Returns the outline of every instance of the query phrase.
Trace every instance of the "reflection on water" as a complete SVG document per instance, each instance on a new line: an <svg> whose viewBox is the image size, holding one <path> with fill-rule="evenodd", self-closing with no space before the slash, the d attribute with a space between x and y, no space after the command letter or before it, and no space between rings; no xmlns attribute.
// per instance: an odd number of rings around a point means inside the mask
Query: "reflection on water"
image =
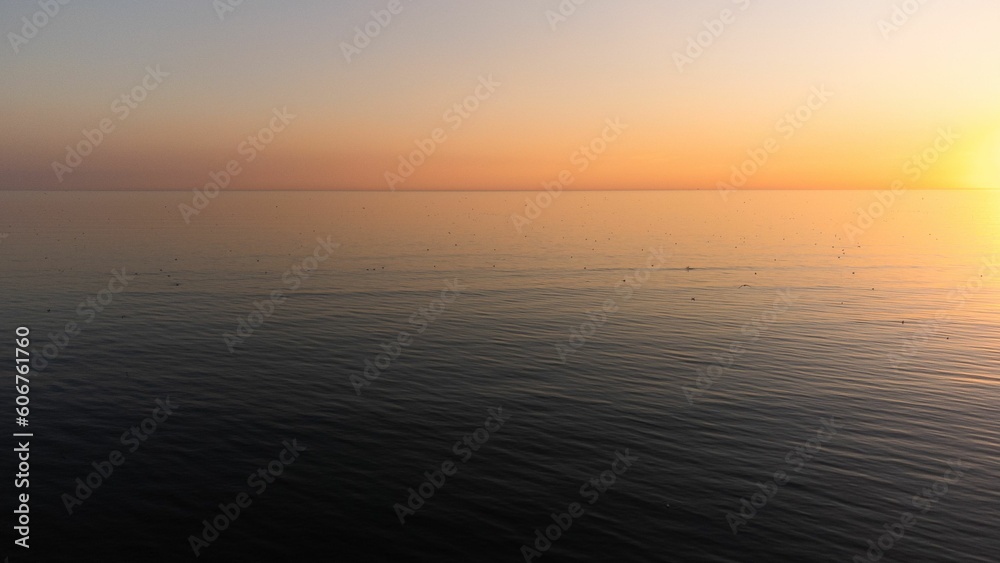
<svg viewBox="0 0 1000 563"><path fill-rule="evenodd" d="M309 448L201 557L218 561L284 558L318 544L351 560L514 561L543 524L581 498L579 488L626 448L640 458L544 555L545 559L615 561L843 561L860 554L958 459L968 468L884 557L900 561L994 561L998 545L989 525L997 519L1000 286L1000 195L994 192L907 192L880 213L870 192L745 192L723 199L717 192L563 193L519 231L510 216L526 214L524 193L223 193L186 225L177 206L191 201L187 193L6 193L0 194L2 331L31 326L35 354L48 360L32 386L34 429L46 444L37 459L38 549L84 544L123 560L176 561L192 557L187 538L246 486L247 475L273 458L284 440L297 439ZM71 518L60 499L162 397L182 406ZM470 433L499 405L511 419L403 526L393 509ZM758 489L770 493L763 506L733 535L730 519ZM842 425L820 450L788 455L816 436L824 418ZM114 270L136 276L119 292L107 292ZM444 305L441 290L457 282L463 289ZM374 364L360 397L354 383ZM330 258L309 261L325 240ZM240 336L232 353L225 334ZM859 208L881 216L859 219Z"/></svg>

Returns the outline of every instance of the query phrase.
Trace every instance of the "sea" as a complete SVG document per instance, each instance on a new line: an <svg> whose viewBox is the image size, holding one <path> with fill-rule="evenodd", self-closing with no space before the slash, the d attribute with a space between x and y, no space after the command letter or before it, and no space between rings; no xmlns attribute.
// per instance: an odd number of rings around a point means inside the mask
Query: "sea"
<svg viewBox="0 0 1000 563"><path fill-rule="evenodd" d="M790 191L412 192L222 192L209 199L189 192L0 192L0 363L9 383L0 395L8 411L4 501L9 562L347 561L370 562L941 562L1000 562L1000 191Z"/></svg>

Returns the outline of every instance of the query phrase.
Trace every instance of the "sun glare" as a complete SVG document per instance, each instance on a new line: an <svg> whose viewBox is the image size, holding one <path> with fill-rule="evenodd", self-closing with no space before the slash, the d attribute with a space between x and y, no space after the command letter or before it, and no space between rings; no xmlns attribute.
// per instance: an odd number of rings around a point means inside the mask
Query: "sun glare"
<svg viewBox="0 0 1000 563"><path fill-rule="evenodd" d="M987 136L980 142L972 144L980 147L972 152L965 158L965 175L963 185L968 188L983 189L1000 189L1000 131Z"/></svg>

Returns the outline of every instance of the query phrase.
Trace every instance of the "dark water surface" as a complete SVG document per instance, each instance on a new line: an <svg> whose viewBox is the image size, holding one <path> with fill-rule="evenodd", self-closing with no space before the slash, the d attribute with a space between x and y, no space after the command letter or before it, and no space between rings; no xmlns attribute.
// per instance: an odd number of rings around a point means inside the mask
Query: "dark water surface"
<svg viewBox="0 0 1000 563"><path fill-rule="evenodd" d="M1000 194L985 192L909 192L851 240L844 226L877 201L871 192L749 192L724 200L716 193L566 193L519 232L509 216L524 213L524 193L223 193L187 225L178 210L186 193L48 193L0 192L0 328L7 375L13 379L15 327L30 326L35 368L31 380L31 557L12 547L10 561L183 561L195 559L188 539L244 492L251 503L200 555L204 561L525 561L522 549L575 502L583 512L536 561L659 562L849 562L892 528L905 535L883 542L882 562L1000 562L1000 351ZM456 470L402 525L395 508L447 461ZM125 461L68 515L66 498L116 449ZM143 441L125 436L168 398L177 407ZM479 433L475 451L461 442L498 413L506 422ZM281 457L272 483L247 477ZM363 380L366 361L383 366L377 378ZM282 451L293 441L306 449L293 458ZM602 474L611 487L585 485ZM13 476L12 453L1 464ZM124 268L127 285L112 280Z"/></svg>

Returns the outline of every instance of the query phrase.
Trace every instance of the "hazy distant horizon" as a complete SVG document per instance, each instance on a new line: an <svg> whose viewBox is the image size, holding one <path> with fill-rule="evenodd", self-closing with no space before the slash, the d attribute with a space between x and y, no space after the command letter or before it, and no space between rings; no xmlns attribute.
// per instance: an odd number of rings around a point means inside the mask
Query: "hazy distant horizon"
<svg viewBox="0 0 1000 563"><path fill-rule="evenodd" d="M167 193L172 192L185 193L198 188L137 189L130 188L112 189L88 188L44 188L40 189L0 188L0 192L159 192ZM401 189L395 191L401 193L494 193L498 192L531 193L545 191L540 188L522 188L466 189L461 188L447 189L431 189ZM316 188L311 189L291 188L276 189L270 188L229 188L226 192L325 192L394 193L389 190L363 189ZM599 188L573 189L568 187L565 192L599 192L618 193L641 192L701 192L718 191L718 188L631 188L627 189ZM879 188L851 188L748 188L736 190L740 192L760 192L833 191L879 191ZM917 187L905 190L922 192L943 191L1000 191L1000 188L961 188Z"/></svg>

